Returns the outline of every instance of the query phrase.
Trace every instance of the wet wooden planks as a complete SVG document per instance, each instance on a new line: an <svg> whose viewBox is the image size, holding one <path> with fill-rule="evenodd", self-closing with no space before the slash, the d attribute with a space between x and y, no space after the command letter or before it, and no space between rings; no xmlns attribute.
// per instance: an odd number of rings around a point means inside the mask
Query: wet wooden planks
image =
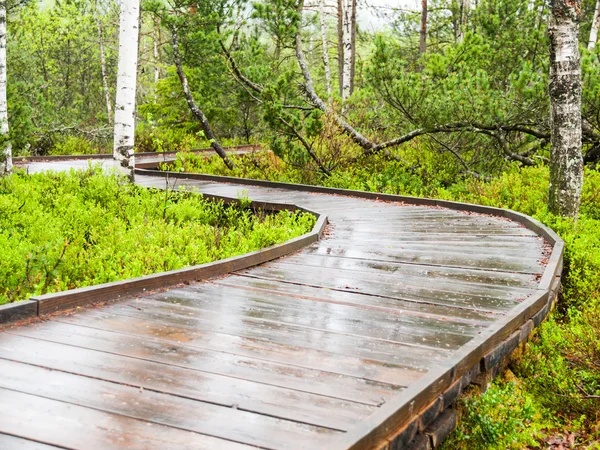
<svg viewBox="0 0 600 450"><path fill-rule="evenodd" d="M330 448L344 433L351 432L430 373L438 369L478 335L506 317L527 297L535 294L547 253L543 241L525 227L506 219L434 207L423 207L262 187L187 180L165 183L164 179L139 176L139 184L161 188L185 185L204 193L235 198L245 194L254 200L288 203L327 214L331 222L328 237L292 256L217 279L145 295L96 309L58 316L47 322L7 329L0 334L0 372L9 376L0 377L0 415L19 409L9 421L0 421L0 443L12 442L25 448L205 448Z"/></svg>

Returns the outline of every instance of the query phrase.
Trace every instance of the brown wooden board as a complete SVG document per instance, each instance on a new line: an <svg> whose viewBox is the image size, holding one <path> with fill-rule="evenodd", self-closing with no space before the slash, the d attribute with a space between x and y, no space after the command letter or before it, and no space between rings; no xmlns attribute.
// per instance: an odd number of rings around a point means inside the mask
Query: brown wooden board
<svg viewBox="0 0 600 450"><path fill-rule="evenodd" d="M140 318L133 320L128 316L87 313L61 317L56 321L102 330L106 329L116 333L179 344L195 348L216 351L234 355L239 355L294 366L320 370L384 383L395 384L404 379L409 384L420 378L425 372L421 365L428 359L417 360L422 364L412 360L404 365L327 351L317 348L312 348L300 341L292 345L293 339L279 343L267 338L262 339L255 336L240 336L199 328L195 326L172 325L162 322Z"/></svg>
<svg viewBox="0 0 600 450"><path fill-rule="evenodd" d="M0 449L7 450L55 450L63 447L52 446L33 441L1 433L0 434Z"/></svg>
<svg viewBox="0 0 600 450"><path fill-rule="evenodd" d="M199 349L172 342L159 341L145 337L131 336L60 323L53 323L38 327L24 327L8 331L9 333L118 355L214 374L222 375L295 390L374 405L380 404L402 390L404 386L399 378L394 384L382 383L332 372L305 368L270 362L228 353Z"/></svg>
<svg viewBox="0 0 600 450"><path fill-rule="evenodd" d="M0 341L0 358L39 366L135 387L156 392L164 393L285 419L302 423L344 431L373 412L374 406L257 383L242 379L206 373L170 365L39 340L4 333Z"/></svg>
<svg viewBox="0 0 600 450"><path fill-rule="evenodd" d="M116 311L111 307L108 314L100 317L109 317L113 315L121 315L147 321L155 328L157 334L172 334L183 337L197 336L198 330L221 333L253 339L264 339L283 345L308 347L329 352L404 366L427 370L439 361L448 358L452 352L447 349L415 346L361 336L343 334L311 328L265 321L260 319L251 318L215 321L212 314L200 314L196 315L172 313L151 313L132 307Z"/></svg>
<svg viewBox="0 0 600 450"><path fill-rule="evenodd" d="M300 424L240 410L196 401L171 395L141 390L137 388L29 365L0 360L0 387L53 400L141 420L153 425L162 425L268 449L279 449L292 440L297 448L312 449L335 437L339 432L327 429ZM3 446L2 434L0 437L0 448L8 450L21 447L9 445Z"/></svg>
<svg viewBox="0 0 600 450"><path fill-rule="evenodd" d="M0 417L0 433L8 433L31 440L69 449L96 450L116 449L139 450L174 448L185 450L213 450L217 448L226 448L234 450L249 450L253 447L200 434L177 429L144 421L40 397L0 388Z"/></svg>

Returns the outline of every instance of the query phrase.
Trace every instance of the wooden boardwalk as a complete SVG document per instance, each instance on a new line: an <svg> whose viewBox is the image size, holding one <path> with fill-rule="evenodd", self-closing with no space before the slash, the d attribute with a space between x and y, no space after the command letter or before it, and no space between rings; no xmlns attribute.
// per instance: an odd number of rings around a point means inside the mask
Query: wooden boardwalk
<svg viewBox="0 0 600 450"><path fill-rule="evenodd" d="M242 193L254 200L293 204L327 215L330 224L322 240L290 256L204 282L188 284L26 324L6 327L0 334L0 449L236 449L251 448L284 449L405 448L402 431L411 439L451 403L465 383L491 363L501 344L504 354L516 333L521 341L524 327L539 310L546 308L561 258L536 231L507 218L443 208L270 187L177 178L177 186L187 185L207 194L236 198ZM136 181L145 186L166 187L162 177L139 175Z"/></svg>

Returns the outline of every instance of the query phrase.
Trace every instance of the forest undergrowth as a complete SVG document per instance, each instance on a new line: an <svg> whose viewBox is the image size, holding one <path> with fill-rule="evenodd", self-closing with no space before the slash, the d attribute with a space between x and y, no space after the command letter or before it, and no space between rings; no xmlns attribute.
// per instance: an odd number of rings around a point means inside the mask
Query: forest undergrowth
<svg viewBox="0 0 600 450"><path fill-rule="evenodd" d="M201 195L179 190L153 190L133 185L115 176L103 174L99 169L91 168L85 171L28 175L21 171L0 179L0 277L3 281L0 287L0 304L23 300L33 296L119 280L201 264L253 251L294 238L312 229L315 219L311 214L284 211L274 214L260 213L203 199Z"/></svg>

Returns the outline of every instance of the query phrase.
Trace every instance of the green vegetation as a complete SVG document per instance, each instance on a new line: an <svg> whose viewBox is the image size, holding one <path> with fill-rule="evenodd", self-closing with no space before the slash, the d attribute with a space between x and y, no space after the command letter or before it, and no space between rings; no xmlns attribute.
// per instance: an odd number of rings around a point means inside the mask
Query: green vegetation
<svg viewBox="0 0 600 450"><path fill-rule="evenodd" d="M527 344L527 351L511 362L510 369L502 380L495 381L484 396L468 395L460 401L461 424L443 448L471 450L544 447L543 442L566 433L571 433L579 444L600 444L600 171L586 170L580 217L577 222L547 213L548 168L544 166L521 168L514 165L497 178L489 181L457 177L450 167L444 170L444 159L423 151L419 156L411 150L402 156L420 169L409 171L403 163L386 161L382 158L375 158L339 171L330 177L292 167L265 152L238 157L235 175L277 181L294 182L460 201L513 209L532 216L553 228L566 242L563 289L556 308L545 323L536 330L533 340ZM183 152L170 169L227 175L231 173L217 156L207 159Z"/></svg>
<svg viewBox="0 0 600 450"><path fill-rule="evenodd" d="M79 172L26 175L22 172L0 179L0 277L3 281L0 290L0 304L26 299L31 296L123 279L200 264L237 255L279 243L309 231L314 223L313 215L285 212L255 215L250 211L204 200L195 193L151 190L134 186L113 176L106 176L93 169Z"/></svg>

